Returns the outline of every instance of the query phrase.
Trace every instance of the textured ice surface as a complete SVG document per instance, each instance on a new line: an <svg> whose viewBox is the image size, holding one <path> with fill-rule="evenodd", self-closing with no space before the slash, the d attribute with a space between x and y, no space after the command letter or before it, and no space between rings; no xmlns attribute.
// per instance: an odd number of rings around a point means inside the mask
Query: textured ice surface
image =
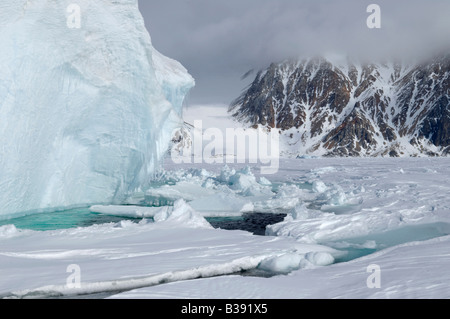
<svg viewBox="0 0 450 319"><path fill-rule="evenodd" d="M450 297L450 272L447 265L450 261L449 246L450 236L423 242L415 242L397 246L350 262L335 264L325 267L318 267L311 269L302 269L294 272L287 276L281 276L266 278L228 276L179 282L147 288L139 289L114 296L113 298L126 299L152 298L223 299L305 299L309 298L320 299L333 298L346 299L394 299L398 298L415 299L427 298L446 299ZM367 284L370 274L368 267L374 264L380 267L381 288L370 289Z"/></svg>
<svg viewBox="0 0 450 319"><path fill-rule="evenodd" d="M267 258L260 263L259 268L274 271L292 271L289 275L264 278L233 276L186 281L135 290L117 295L116 298L239 298L243 299L304 298L449 298L450 271L448 267L450 252L450 222L449 218L450 208L448 176L450 167L448 159L380 159L313 159L281 160L279 174L269 177L273 185L283 181L287 183L277 188L277 195L259 202L261 207L276 210L290 207L289 215L284 222L268 227L268 234L285 239L290 238L299 243L319 243L343 250L352 249L368 250L373 253L351 261L336 263L329 266L308 268L308 262L313 261L315 265L328 265L332 260L330 254L321 252L309 252L301 258L288 252ZM381 288L370 289L367 285L370 274L367 268L374 263L381 268ZM298 203L292 207L295 197Z"/></svg>
<svg viewBox="0 0 450 319"><path fill-rule="evenodd" d="M185 227L202 228L211 229L212 227L201 214L197 212L182 199L175 201L173 210L163 210L157 213L154 217L155 222L160 223L173 228L173 225L181 224Z"/></svg>
<svg viewBox="0 0 450 319"><path fill-rule="evenodd" d="M450 272L448 267L450 252L450 205L448 177L450 173L449 159L300 159L282 160L278 175L265 177L271 182L260 183L259 174L243 166L230 167L199 165L198 169L166 166L167 170L161 180L164 191L190 199L175 201L173 207L145 207L141 212L137 206L98 206L105 213L142 217L159 215L155 224L144 219L139 223L127 221L74 229L41 232L22 230L11 225L0 226L0 296L25 297L71 295L89 293L118 293L116 298L311 298L381 298L450 297ZM253 236L248 232L211 229L202 218L206 211L198 212L190 204L196 201L204 203L204 208L208 210L208 199L215 195L225 194L250 201L257 208L265 208L274 212L286 211L290 214L284 221L268 228L272 236ZM82 287L71 291L65 284L69 274L65 271L70 264L80 265ZM381 289L370 289L366 283L370 275L366 270L371 263L381 266ZM268 278L233 276L243 270L284 275ZM145 199L146 189L132 196L132 200ZM242 180L235 185L242 185L231 190L231 181ZM342 193L343 202L332 201ZM210 201L211 214L217 208ZM190 280L190 279L221 276L217 278ZM271 192L271 196L254 195Z"/></svg>
<svg viewBox="0 0 450 319"><path fill-rule="evenodd" d="M109 215L114 215L123 217L144 218L152 218L157 214L161 212L165 212L169 209L173 208L168 206L156 207L148 207L129 205L95 205L90 207L91 212Z"/></svg>
<svg viewBox="0 0 450 319"><path fill-rule="evenodd" d="M23 212L121 200L127 193L145 185L167 147L173 129L179 125L184 97L194 84L193 79L179 63L165 57L154 49L138 8L137 0L101 1L80 0L76 2L81 8L81 27L72 29L67 26L69 1L23 1L9 0L2 2L0 13L0 128L0 216Z"/></svg>
<svg viewBox="0 0 450 319"><path fill-rule="evenodd" d="M0 264L2 271L0 278L0 297L25 298L68 296L96 293L111 293L176 281L230 274L256 268L267 259L274 261L286 254L299 261L305 259L307 254L322 252L328 254L334 254L338 252L325 246L299 244L291 238L276 238L252 235L242 231L230 231L213 229L203 218L181 200L176 202L175 209L153 224L144 220L137 224L127 221L66 230L39 232L27 230L19 230L12 226L0 226ZM67 281L71 273L67 271L68 266L73 264L80 266L80 287L71 287ZM286 262L283 257L278 263L277 271L286 272L293 262Z"/></svg>

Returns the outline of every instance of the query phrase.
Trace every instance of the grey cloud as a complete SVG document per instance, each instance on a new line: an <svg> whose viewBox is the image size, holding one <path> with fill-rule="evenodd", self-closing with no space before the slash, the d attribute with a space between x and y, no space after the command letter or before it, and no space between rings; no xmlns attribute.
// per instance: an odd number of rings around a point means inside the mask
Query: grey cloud
<svg viewBox="0 0 450 319"><path fill-rule="evenodd" d="M415 54L427 54L432 49L445 48L449 41L450 19L450 2L446 0L385 0L381 1L341 0L226 0L140 0L140 7L156 48L165 54L182 62L196 79L197 85L191 96L191 103L228 103L235 98L250 80L251 76L242 82L241 78L248 70L265 68L269 63L279 61L292 56L332 53L381 56ZM379 4L382 11L382 28L377 30L369 30L366 25L367 14L366 9L371 2Z"/></svg>

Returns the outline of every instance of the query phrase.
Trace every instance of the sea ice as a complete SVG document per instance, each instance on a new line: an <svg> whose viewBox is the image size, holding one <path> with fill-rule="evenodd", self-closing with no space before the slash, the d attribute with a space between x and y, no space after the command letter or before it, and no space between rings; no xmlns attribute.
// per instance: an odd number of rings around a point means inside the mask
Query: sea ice
<svg viewBox="0 0 450 319"><path fill-rule="evenodd" d="M148 207L129 205L94 205L89 208L91 212L109 215L121 216L121 217L144 218L150 218L154 217L158 213L166 211L173 208L168 206L156 207Z"/></svg>
<svg viewBox="0 0 450 319"><path fill-rule="evenodd" d="M260 177L241 167L210 170L178 167L164 172L158 183L178 191L181 198L190 196L190 200L175 200L172 206L142 208L122 206L99 206L98 211L129 214L137 217L156 216L156 223L144 219L138 223L127 221L66 230L39 232L19 229L11 225L0 227L0 295L5 297L68 296L91 293L115 294L117 298L314 298L380 298L449 297L448 283L450 279L448 268L450 231L449 170L448 159L282 159L279 174L268 178L272 184L257 186L272 193L265 198L245 194L240 187L232 189L228 180L239 172L247 182ZM214 200L222 197L224 208L227 201L240 200L254 205L254 211L265 209L274 213L286 212L287 216L283 222L267 227L267 236L254 236L247 232L213 229L204 222L204 212L196 211L192 204L198 202L214 213ZM66 269L72 263L81 267L81 288L75 291L65 285L68 275ZM382 279L380 290L367 287L368 265L380 265ZM257 274L268 270L275 277L268 278L238 276L243 270ZM314 180L321 180L328 188L322 193L314 192L312 185ZM330 199L341 191L345 196L346 202L330 204ZM131 193L133 200L139 198L147 190L143 189L137 195ZM354 250L363 250L365 254L354 254ZM320 167L337 167L322 171ZM430 173L430 167L440 174ZM400 166L405 173L397 171Z"/></svg>
<svg viewBox="0 0 450 319"><path fill-rule="evenodd" d="M173 227L174 224L181 224L185 227L203 228L207 228L211 229L212 227L201 214L197 212L182 199L175 201L173 210L163 210L157 213L154 217L155 223L163 223L167 226L168 225Z"/></svg>
<svg viewBox="0 0 450 319"><path fill-rule="evenodd" d="M134 290L113 296L110 298L125 299L183 298L196 299L303 299L444 299L450 298L450 272L447 266L450 261L449 247L450 236L422 242L415 242L397 246L347 263L339 263L324 267L315 267L311 269L301 269L293 272L288 276L278 276L270 278L227 276L187 281ZM369 265L378 265L380 269L381 287L372 289L366 284L371 274L368 270Z"/></svg>
<svg viewBox="0 0 450 319"><path fill-rule="evenodd" d="M302 256L312 252L323 252L333 254L339 254L336 250L325 246L300 244L290 238L277 238L252 235L243 231L231 231L214 229L198 214L182 200L178 200L170 213L157 215L155 223L145 222L135 223L127 221L66 230L40 232L34 231L17 232L10 226L0 227L0 234L14 230L14 236L0 237L0 264L2 271L0 278L0 297L13 298L40 298L99 293L114 293L176 281L238 273L242 271L256 269L264 260L292 253ZM76 289L66 283L71 274L66 272L69 265L78 265L80 270L80 286Z"/></svg>

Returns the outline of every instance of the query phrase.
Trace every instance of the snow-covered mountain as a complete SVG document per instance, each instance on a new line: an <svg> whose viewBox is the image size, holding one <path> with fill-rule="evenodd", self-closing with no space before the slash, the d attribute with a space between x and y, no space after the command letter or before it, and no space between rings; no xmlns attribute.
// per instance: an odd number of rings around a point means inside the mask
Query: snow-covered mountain
<svg viewBox="0 0 450 319"><path fill-rule="evenodd" d="M398 62L374 63L357 62L347 58L329 58L319 57L286 61L271 65L265 70L258 73L254 81L244 93L232 103L229 111L235 119L249 126L261 126L271 129L279 129L282 139L282 149L284 153L292 155L343 156L413 156L426 155L430 156L450 154L450 56L436 58L430 62L405 65Z"/></svg>

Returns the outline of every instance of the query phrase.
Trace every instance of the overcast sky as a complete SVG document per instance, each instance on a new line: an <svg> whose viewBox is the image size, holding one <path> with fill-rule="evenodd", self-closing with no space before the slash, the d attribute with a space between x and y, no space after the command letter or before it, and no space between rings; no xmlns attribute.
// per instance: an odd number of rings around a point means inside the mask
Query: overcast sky
<svg viewBox="0 0 450 319"><path fill-rule="evenodd" d="M252 69L258 70L266 67L272 62L280 61L293 56L303 56L332 53L383 56L413 54L423 54L447 44L450 40L450 0L444 0L332 0L151 0L139 0L141 10L152 38L153 46L162 53L181 62L196 79L196 87L191 94L189 104L229 104L254 79L254 74L245 80L241 80L242 75ZM381 29L368 29L366 22L370 14L366 12L367 5L377 3L381 8Z"/></svg>

